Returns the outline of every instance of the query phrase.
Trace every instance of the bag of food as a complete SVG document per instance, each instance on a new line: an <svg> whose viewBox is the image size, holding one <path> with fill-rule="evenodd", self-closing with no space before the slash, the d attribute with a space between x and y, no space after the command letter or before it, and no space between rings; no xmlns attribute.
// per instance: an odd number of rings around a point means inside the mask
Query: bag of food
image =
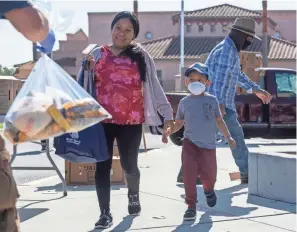
<svg viewBox="0 0 297 232"><path fill-rule="evenodd" d="M68 74L58 65L46 55L42 54L28 78L12 104L4 120L4 134L6 138L14 144L31 141L46 139L68 133L78 132L96 124L107 118L111 118L111 115L91 96Z"/></svg>

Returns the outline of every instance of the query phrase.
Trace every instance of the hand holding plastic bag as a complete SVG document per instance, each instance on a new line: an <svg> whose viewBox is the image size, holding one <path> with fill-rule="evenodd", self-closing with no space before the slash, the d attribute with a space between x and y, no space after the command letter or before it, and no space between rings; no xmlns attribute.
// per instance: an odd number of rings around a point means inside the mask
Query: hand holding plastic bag
<svg viewBox="0 0 297 232"><path fill-rule="evenodd" d="M56 39L54 31L51 29L50 29L48 34L46 38L43 41L39 42L40 46L36 46L37 49L42 52L47 54L52 52L54 45L56 41Z"/></svg>
<svg viewBox="0 0 297 232"><path fill-rule="evenodd" d="M24 85L11 106L4 120L4 136L13 143L20 143L30 141L46 139L64 134L65 133L78 132L99 122L107 118L111 118L110 114L93 98L68 74L52 60L47 56L44 53L35 66Z"/></svg>

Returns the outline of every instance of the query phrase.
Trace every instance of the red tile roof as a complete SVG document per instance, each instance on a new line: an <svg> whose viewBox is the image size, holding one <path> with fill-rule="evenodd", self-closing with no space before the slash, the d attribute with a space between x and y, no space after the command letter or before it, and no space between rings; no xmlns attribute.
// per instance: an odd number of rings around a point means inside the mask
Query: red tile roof
<svg viewBox="0 0 297 232"><path fill-rule="evenodd" d="M154 59L179 59L180 55L180 36L170 36L162 38L143 43L142 45ZM210 52L215 46L217 44L225 38L223 37L185 37L185 44L184 49L185 59L198 59L200 55ZM284 60L291 59L296 59L296 44L268 36L269 51L268 58L271 59L280 59ZM262 42L256 39L246 51L261 52Z"/></svg>
<svg viewBox="0 0 297 232"><path fill-rule="evenodd" d="M185 19L204 19L202 20L209 19L233 19L241 17L245 17L250 18L262 20L262 13L260 12L247 9L236 6L229 4L220 4L222 5L218 5L201 9L197 9L199 10L185 12L185 16L184 14ZM180 14L174 14L171 19L178 20L179 20ZM275 26L276 26L276 24L273 20L269 19L271 23Z"/></svg>

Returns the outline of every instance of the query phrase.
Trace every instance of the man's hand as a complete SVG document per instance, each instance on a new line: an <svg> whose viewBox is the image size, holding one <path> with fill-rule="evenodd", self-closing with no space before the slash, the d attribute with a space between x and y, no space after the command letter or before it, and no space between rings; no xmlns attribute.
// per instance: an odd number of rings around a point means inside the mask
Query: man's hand
<svg viewBox="0 0 297 232"><path fill-rule="evenodd" d="M219 105L222 116L225 116L226 114L225 105L223 104L221 104Z"/></svg>
<svg viewBox="0 0 297 232"><path fill-rule="evenodd" d="M165 131L164 132L162 136L162 142L166 144L168 143L168 138L170 134L169 128Z"/></svg>
<svg viewBox="0 0 297 232"><path fill-rule="evenodd" d="M84 67L86 71L93 70L95 66L95 59L93 55L88 55L86 58L86 62L87 60L85 67Z"/></svg>
<svg viewBox="0 0 297 232"><path fill-rule="evenodd" d="M262 89L258 89L260 90L254 90L253 92L256 96L262 100L263 104L269 104L271 102L272 98L272 96L266 91Z"/></svg>
<svg viewBox="0 0 297 232"><path fill-rule="evenodd" d="M236 142L231 136L229 139L228 137L228 142L229 144L232 149L236 148Z"/></svg>
<svg viewBox="0 0 297 232"><path fill-rule="evenodd" d="M166 120L164 124L164 133L168 131L169 130L168 134L169 133L170 134L174 132L174 121L172 120Z"/></svg>
<svg viewBox="0 0 297 232"><path fill-rule="evenodd" d="M53 30L50 30L45 40L44 40L40 42L39 42L41 46L36 46L38 50L40 50L42 52L47 54L52 52L56 39L55 34Z"/></svg>

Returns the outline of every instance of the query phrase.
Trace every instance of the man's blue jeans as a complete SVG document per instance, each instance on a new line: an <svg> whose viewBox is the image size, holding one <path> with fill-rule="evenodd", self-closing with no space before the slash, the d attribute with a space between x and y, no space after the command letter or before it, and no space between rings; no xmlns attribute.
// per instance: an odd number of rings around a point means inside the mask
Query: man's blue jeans
<svg viewBox="0 0 297 232"><path fill-rule="evenodd" d="M231 135L236 142L237 146L233 149L231 149L235 162L238 167L241 174L242 175L248 175L248 161L249 151L245 143L243 130L237 118L237 114L236 112L226 108L226 115L224 116L224 120L226 124Z"/></svg>

